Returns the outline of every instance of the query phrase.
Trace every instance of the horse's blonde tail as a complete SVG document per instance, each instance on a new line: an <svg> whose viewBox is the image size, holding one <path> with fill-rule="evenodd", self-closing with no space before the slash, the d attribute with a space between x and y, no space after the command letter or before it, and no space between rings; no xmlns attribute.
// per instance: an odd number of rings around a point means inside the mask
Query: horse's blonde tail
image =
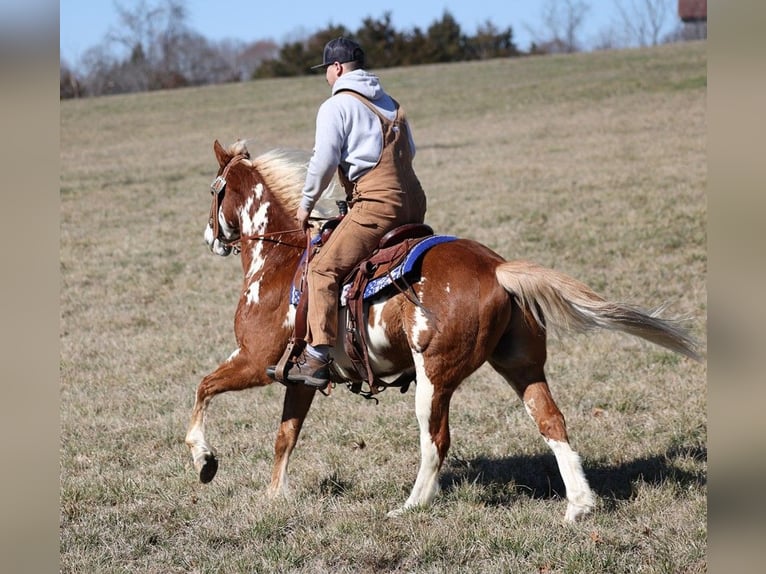
<svg viewBox="0 0 766 574"><path fill-rule="evenodd" d="M499 265L496 270L497 279L502 286L515 297L521 307L529 312L541 326L549 325L566 331L584 332L599 328L623 332L646 340L696 360L700 360L696 341L680 326L678 321L659 317L663 307L648 311L624 304L606 301L583 283L563 273L525 261L509 261Z"/></svg>

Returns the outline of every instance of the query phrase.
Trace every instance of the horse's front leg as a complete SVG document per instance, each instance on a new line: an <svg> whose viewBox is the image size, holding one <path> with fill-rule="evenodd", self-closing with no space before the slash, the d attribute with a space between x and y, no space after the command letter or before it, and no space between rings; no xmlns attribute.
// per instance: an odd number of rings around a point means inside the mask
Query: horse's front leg
<svg viewBox="0 0 766 574"><path fill-rule="evenodd" d="M271 482L269 488L269 495L274 496L288 496L288 476L287 471L290 456L297 442L302 427L317 390L301 384L288 384L285 395L282 416L274 448L275 456Z"/></svg>
<svg viewBox="0 0 766 574"><path fill-rule="evenodd" d="M240 390L271 382L261 375L250 360L238 349L212 373L206 376L197 387L195 402L185 440L191 452L195 469L198 473L201 482L208 483L214 478L218 468L218 461L215 450L207 441L205 437L205 426L207 409L212 398L216 395L227 391Z"/></svg>

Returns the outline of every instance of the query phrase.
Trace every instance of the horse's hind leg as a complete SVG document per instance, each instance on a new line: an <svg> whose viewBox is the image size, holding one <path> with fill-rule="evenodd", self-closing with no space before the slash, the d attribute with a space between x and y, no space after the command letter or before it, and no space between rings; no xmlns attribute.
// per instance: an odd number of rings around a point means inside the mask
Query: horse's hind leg
<svg viewBox="0 0 766 574"><path fill-rule="evenodd" d="M573 522L590 511L594 504L593 495L583 471L579 455L571 448L567 434L564 418L553 399L546 381L543 378L537 381L512 384L522 398L525 408L536 424L545 441L554 453L563 482L565 486L568 503L565 517L566 521Z"/></svg>
<svg viewBox="0 0 766 574"><path fill-rule="evenodd" d="M552 396L544 372L544 366L546 355L544 333L522 320L521 313L515 313L511 330L504 336L489 362L507 380L520 396L529 415L535 422L544 439L553 452L565 487L568 504L565 516L566 521L573 522L590 511L594 505L594 497L583 471L580 457L570 446L564 418Z"/></svg>
<svg viewBox="0 0 766 574"><path fill-rule="evenodd" d="M205 437L205 425L207 409L213 396L231 390L239 390L251 387L259 382L256 374L246 358L237 351L212 373L206 376L199 385L196 392L194 405L185 440L191 452L195 469L198 473L201 482L208 483L214 478L218 468L218 462L215 450L207 441Z"/></svg>

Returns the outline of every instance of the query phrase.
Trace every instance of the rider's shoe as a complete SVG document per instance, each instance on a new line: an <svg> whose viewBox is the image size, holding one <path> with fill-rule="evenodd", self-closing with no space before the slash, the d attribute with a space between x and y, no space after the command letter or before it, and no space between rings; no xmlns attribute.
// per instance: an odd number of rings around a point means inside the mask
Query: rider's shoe
<svg viewBox="0 0 766 574"><path fill-rule="evenodd" d="M326 388L330 382L329 363L314 357L309 354L304 352L292 365L286 374L286 381L296 383L302 383L308 386L322 390ZM273 378L276 369L273 367L269 367L266 372Z"/></svg>

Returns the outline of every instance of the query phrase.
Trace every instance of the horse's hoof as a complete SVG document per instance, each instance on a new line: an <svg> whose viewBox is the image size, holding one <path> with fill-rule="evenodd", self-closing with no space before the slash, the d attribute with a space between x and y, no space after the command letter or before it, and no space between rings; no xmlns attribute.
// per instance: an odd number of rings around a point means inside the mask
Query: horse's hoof
<svg viewBox="0 0 766 574"><path fill-rule="evenodd" d="M218 466L217 458L212 454L207 454L199 472L199 478L202 483L208 483L212 481L217 472Z"/></svg>
<svg viewBox="0 0 766 574"><path fill-rule="evenodd" d="M586 515L590 513L592 509L592 505L577 505L569 503L566 511L564 521L567 523L575 523L581 521Z"/></svg>
<svg viewBox="0 0 766 574"><path fill-rule="evenodd" d="M403 515L409 511L411 507L402 507L389 511L386 516L389 518L394 518L399 517Z"/></svg>

